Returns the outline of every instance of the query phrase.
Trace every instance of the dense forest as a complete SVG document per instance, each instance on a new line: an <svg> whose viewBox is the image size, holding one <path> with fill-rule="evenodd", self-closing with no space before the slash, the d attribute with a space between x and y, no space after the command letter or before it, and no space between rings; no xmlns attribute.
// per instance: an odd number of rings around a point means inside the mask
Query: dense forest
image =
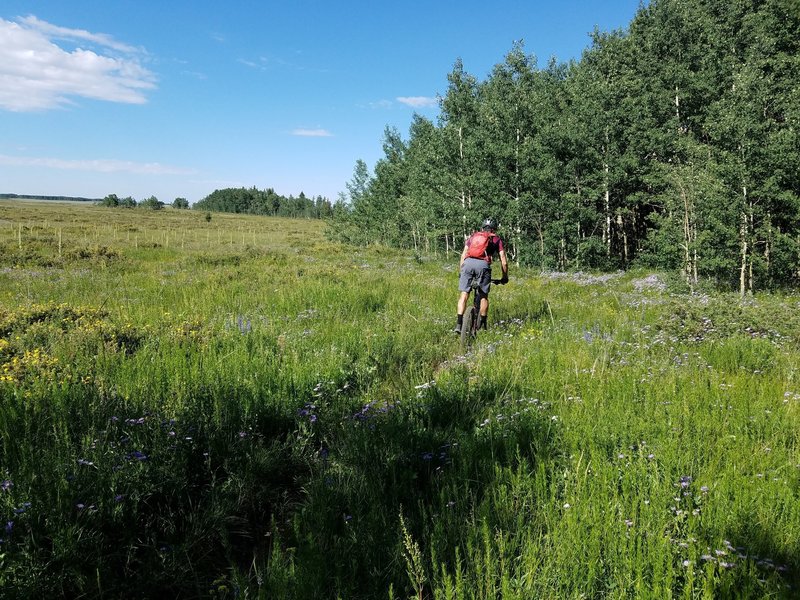
<svg viewBox="0 0 800 600"><path fill-rule="evenodd" d="M329 200L319 196L314 199L306 197L302 191L297 198L291 195L287 197L278 194L272 189L260 190L254 188L228 188L220 190L216 190L206 197L193 205L193 209L198 210L296 218L327 218L333 215L334 210Z"/></svg>
<svg viewBox="0 0 800 600"><path fill-rule="evenodd" d="M652 0L640 8L626 30L594 33L580 60L562 64L554 60L541 67L519 42L482 82L466 71L459 59L449 74L436 123L416 114L406 140L393 128L385 129L384 154L372 171L360 160L343 196L348 208L335 216L340 237L355 243L379 241L424 252L460 250L464 236L488 214L497 218L511 258L518 263L549 269L616 269L642 266L680 271L691 286L704 279L741 292L797 283L800 271L800 2L796 0Z"/></svg>

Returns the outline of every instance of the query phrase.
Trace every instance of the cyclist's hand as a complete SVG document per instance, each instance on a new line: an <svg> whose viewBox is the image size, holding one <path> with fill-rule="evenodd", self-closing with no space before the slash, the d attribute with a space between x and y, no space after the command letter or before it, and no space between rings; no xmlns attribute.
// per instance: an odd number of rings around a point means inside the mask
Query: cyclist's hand
<svg viewBox="0 0 800 600"><path fill-rule="evenodd" d="M503 276L500 281L500 284L503 285L507 284L509 280L507 275L503 275Z"/></svg>

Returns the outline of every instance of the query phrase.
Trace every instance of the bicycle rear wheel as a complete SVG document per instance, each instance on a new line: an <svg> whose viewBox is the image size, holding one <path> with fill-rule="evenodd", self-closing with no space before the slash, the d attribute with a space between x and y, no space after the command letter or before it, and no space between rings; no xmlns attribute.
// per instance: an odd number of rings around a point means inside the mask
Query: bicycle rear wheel
<svg viewBox="0 0 800 600"><path fill-rule="evenodd" d="M469 347L474 339L477 330L478 320L478 312L474 306L465 311L461 332L461 343L464 348Z"/></svg>

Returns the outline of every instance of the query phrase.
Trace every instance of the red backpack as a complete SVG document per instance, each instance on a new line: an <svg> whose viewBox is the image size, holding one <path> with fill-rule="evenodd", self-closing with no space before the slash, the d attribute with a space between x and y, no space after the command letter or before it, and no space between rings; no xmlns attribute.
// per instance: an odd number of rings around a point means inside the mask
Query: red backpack
<svg viewBox="0 0 800 600"><path fill-rule="evenodd" d="M488 231L475 231L468 241L468 246L467 257L485 260L491 263L491 258L488 253L488 249L489 243L494 234Z"/></svg>

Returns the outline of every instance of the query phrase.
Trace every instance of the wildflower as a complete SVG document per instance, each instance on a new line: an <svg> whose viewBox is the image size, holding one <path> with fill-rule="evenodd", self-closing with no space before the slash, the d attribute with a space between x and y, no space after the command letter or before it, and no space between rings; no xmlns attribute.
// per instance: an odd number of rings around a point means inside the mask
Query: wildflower
<svg viewBox="0 0 800 600"><path fill-rule="evenodd" d="M684 489L689 487L693 479L691 476L682 476L679 481L679 486Z"/></svg>
<svg viewBox="0 0 800 600"><path fill-rule="evenodd" d="M119 503L123 501L125 497L123 494L116 494L114 500Z"/></svg>
<svg viewBox="0 0 800 600"><path fill-rule="evenodd" d="M149 457L142 452L138 450L134 450L134 451L126 455L125 459L129 460L134 459L140 461L145 461Z"/></svg>
<svg viewBox="0 0 800 600"><path fill-rule="evenodd" d="M691 561L689 560L684 560L682 564L683 564L684 567L689 567L691 565Z"/></svg>
<svg viewBox="0 0 800 600"><path fill-rule="evenodd" d="M85 466L93 466L94 464L93 462L82 458L77 460L78 465Z"/></svg>
<svg viewBox="0 0 800 600"><path fill-rule="evenodd" d="M448 508L452 508L455 504L455 502L451 500L451 501L448 502L447 505Z"/></svg>
<svg viewBox="0 0 800 600"><path fill-rule="evenodd" d="M8 491L14 486L13 482L7 479L0 482L0 490L4 491Z"/></svg>
<svg viewBox="0 0 800 600"><path fill-rule="evenodd" d="M14 525L14 521L7 521L6 525L5 526L5 530L6 534L10 535L12 533Z"/></svg>
<svg viewBox="0 0 800 600"><path fill-rule="evenodd" d="M433 454L430 452L426 452L422 454L422 459L426 461L429 461L433 458Z"/></svg>
<svg viewBox="0 0 800 600"><path fill-rule="evenodd" d="M571 506L569 503L565 503L563 506L564 509L568 509L572 507Z"/></svg>
<svg viewBox="0 0 800 600"><path fill-rule="evenodd" d="M704 486L701 486L700 490L702 494L707 494L709 490L708 486Z"/></svg>

